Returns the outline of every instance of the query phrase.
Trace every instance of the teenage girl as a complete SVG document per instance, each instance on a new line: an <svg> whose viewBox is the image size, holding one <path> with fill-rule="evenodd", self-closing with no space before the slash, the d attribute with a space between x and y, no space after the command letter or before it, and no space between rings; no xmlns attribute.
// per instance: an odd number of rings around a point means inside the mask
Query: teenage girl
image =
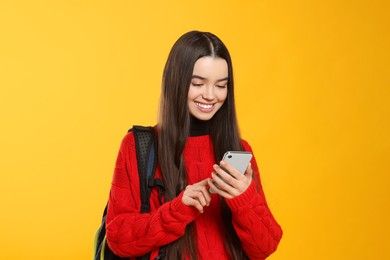
<svg viewBox="0 0 390 260"><path fill-rule="evenodd" d="M140 214L140 191L134 137L131 132L127 134L122 142L116 164L110 194L107 218L107 241L112 251L120 256L132 259L150 253L150 259L162 258L167 259L264 259L276 250L282 235L282 230L274 218L266 202L256 161L253 157L244 174L239 173L235 168L221 160L226 151L252 151L248 143L240 138L236 117L232 61L227 48L217 36L207 32L191 31L180 37L174 45L166 63L163 75L159 122L155 128L158 140L158 165L156 171L156 178L162 179L165 188L162 203L157 188L152 191L149 213ZM231 175L225 172L222 168L226 169ZM210 194L210 187L214 192Z"/></svg>

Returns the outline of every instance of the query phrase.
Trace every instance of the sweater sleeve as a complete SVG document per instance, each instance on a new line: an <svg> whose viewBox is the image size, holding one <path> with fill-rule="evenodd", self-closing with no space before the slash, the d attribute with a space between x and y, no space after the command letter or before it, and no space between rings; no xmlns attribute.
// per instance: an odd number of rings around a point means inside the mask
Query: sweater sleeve
<svg viewBox="0 0 390 260"><path fill-rule="evenodd" d="M131 257L143 255L175 240L184 235L186 225L194 220L199 213L194 207L189 207L182 203L181 199L183 194L157 208L149 213L140 213L140 205L141 207L139 180L135 149L134 138L133 134L129 133L122 142L116 163L109 198L106 224L107 240L111 250L117 255L123 257Z"/></svg>
<svg viewBox="0 0 390 260"><path fill-rule="evenodd" d="M252 182L246 191L238 197L231 199L226 199L226 203L231 209L233 216L233 225L242 244L244 250L250 259L265 259L276 250L283 233L281 228L274 218L267 204L260 180L259 172L255 158L253 157L251 163L253 171L253 178ZM244 149L252 152L252 150L248 143L243 142Z"/></svg>

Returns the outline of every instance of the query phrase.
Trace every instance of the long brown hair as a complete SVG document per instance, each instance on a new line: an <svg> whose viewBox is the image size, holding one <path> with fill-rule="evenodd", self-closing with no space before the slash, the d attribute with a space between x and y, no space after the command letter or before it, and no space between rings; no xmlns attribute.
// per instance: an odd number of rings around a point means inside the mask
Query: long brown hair
<svg viewBox="0 0 390 260"><path fill-rule="evenodd" d="M165 66L163 76L158 131L158 157L165 187L165 201L169 201L176 197L187 185L187 179L183 156L183 151L189 134L190 116L187 102L187 98L194 66L197 60L202 57L209 56L225 59L228 65L228 94L224 103L210 121L210 134L214 149L214 154L216 162L220 161L224 153L229 150L243 150L241 143L236 116L234 97L234 87L232 63L230 55L226 47L218 37L211 33L207 32L192 31L185 34L178 39L172 48ZM192 223L187 226L184 236L169 245L166 251L167 259L183 259L187 255L192 259L197 259L196 229ZM232 259L245 259L246 257L231 221L231 214L230 210L222 198L223 230L224 244Z"/></svg>

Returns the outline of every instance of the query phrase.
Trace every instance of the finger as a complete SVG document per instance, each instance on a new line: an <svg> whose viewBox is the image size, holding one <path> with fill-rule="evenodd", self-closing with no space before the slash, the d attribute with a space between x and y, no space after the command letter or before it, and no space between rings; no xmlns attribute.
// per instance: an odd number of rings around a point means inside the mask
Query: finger
<svg viewBox="0 0 390 260"><path fill-rule="evenodd" d="M209 205L211 201L211 197L207 187L208 185L208 181L209 180L205 179L191 186L195 187L193 188L195 189L201 192L202 192L203 195L207 206Z"/></svg>
<svg viewBox="0 0 390 260"><path fill-rule="evenodd" d="M193 206L197 208L200 213L201 213L205 212L203 211L203 207L198 200L194 199L192 199Z"/></svg>
<svg viewBox="0 0 390 260"><path fill-rule="evenodd" d="M236 179L242 179L243 175L241 172L240 172L234 167L228 163L224 161L221 161L220 164L220 166L228 171L228 173Z"/></svg>
<svg viewBox="0 0 390 260"><path fill-rule="evenodd" d="M207 179L205 179L201 181L192 185L193 186L200 187L209 185L208 184Z"/></svg>
<svg viewBox="0 0 390 260"><path fill-rule="evenodd" d="M224 170L224 169L217 165L215 165L213 166L215 171L220 177L221 178L227 183L232 186L236 186L237 184L237 179L235 178ZM241 177L242 179L242 176Z"/></svg>
<svg viewBox="0 0 390 260"><path fill-rule="evenodd" d="M219 188L215 185L214 184L209 178L208 183L210 187L213 191L215 193L225 198L232 198L234 197L225 191Z"/></svg>
<svg viewBox="0 0 390 260"><path fill-rule="evenodd" d="M183 196L182 201L185 205L189 206L193 206L198 209L199 212L202 213L203 213L203 207L198 200L195 199L191 197L185 196Z"/></svg>
<svg viewBox="0 0 390 260"><path fill-rule="evenodd" d="M205 197L204 196L203 192L201 191L195 191L193 196L192 197L197 200L199 201L202 206L206 206L208 204Z"/></svg>
<svg viewBox="0 0 390 260"><path fill-rule="evenodd" d="M209 206L211 202L211 196L209 191L207 187L208 185L208 179L203 180L207 183L207 186L203 186L201 189L201 191L203 194L204 198L206 201L206 205Z"/></svg>
<svg viewBox="0 0 390 260"><path fill-rule="evenodd" d="M221 177L214 173L212 173L212 177L215 182L218 186L220 190L222 190L227 193L233 196L238 192L236 192L236 188L225 182ZM230 178L232 178L231 176Z"/></svg>

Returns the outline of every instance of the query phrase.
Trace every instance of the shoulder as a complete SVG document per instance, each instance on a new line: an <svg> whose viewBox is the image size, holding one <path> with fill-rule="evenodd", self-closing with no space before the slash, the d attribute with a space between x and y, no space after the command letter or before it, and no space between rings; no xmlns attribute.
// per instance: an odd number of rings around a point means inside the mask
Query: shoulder
<svg viewBox="0 0 390 260"><path fill-rule="evenodd" d="M131 132L126 133L126 134L123 138L120 146L120 150L123 152L124 151L134 150L135 146L135 140L133 132L129 131Z"/></svg>
<svg viewBox="0 0 390 260"><path fill-rule="evenodd" d="M122 146L123 144L126 145L134 145L135 141L134 137L134 133L130 131L131 132L125 133L127 134L123 137L122 142Z"/></svg>
<svg viewBox="0 0 390 260"><path fill-rule="evenodd" d="M137 133L144 132L150 132L152 129L154 132L154 138L157 138L157 126L151 126L153 127L147 126L134 125L127 133L122 140L122 146L131 147L129 148L134 148L136 142L136 138L134 132L135 130ZM141 137L141 139L137 139L137 145L139 140L141 140L141 143L143 139Z"/></svg>
<svg viewBox="0 0 390 260"><path fill-rule="evenodd" d="M241 138L241 143L243 147L244 150L247 151L252 151L252 149L250 145L246 140L242 139Z"/></svg>

